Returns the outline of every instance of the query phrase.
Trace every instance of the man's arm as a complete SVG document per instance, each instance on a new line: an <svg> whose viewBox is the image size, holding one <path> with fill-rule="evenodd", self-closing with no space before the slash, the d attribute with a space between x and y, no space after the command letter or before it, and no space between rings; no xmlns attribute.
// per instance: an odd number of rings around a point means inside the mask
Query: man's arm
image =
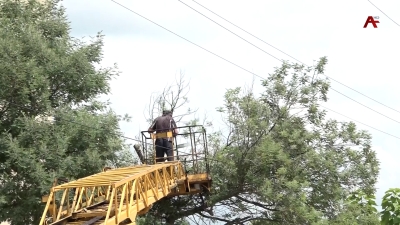
<svg viewBox="0 0 400 225"><path fill-rule="evenodd" d="M149 134L150 133L153 133L156 129L156 123L157 119L155 119L152 124L148 129Z"/></svg>
<svg viewBox="0 0 400 225"><path fill-rule="evenodd" d="M177 128L177 126L174 120L172 119L171 123L172 127L170 128L174 128L173 131L174 136L176 136L179 132Z"/></svg>

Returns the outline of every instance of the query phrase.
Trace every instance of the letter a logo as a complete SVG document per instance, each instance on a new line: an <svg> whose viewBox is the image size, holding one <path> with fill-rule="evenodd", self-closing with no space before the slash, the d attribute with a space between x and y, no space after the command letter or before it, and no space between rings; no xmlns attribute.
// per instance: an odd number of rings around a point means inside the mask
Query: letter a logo
<svg viewBox="0 0 400 225"><path fill-rule="evenodd" d="M368 16L368 17L365 23L363 28L366 28L370 22L371 24L372 22L373 27L376 28L377 28L377 25L375 24L380 23L378 20L373 20L375 19L371 16Z"/></svg>

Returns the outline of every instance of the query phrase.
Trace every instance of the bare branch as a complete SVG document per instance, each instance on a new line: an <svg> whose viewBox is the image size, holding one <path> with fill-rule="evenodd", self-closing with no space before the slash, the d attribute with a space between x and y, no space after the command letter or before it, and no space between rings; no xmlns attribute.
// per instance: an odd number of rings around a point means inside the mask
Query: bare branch
<svg viewBox="0 0 400 225"><path fill-rule="evenodd" d="M179 78L175 79L175 85L170 85L164 88L162 92L157 94L152 94L148 108L147 113L146 120L150 123L155 119L155 115L160 115L163 110L167 108L176 113L178 111L179 111L189 103L187 96L190 90L189 83L184 79L184 75L181 71ZM198 109L194 110L190 110L190 108L183 113L181 113L177 116L174 116L175 121L179 122L185 117L192 115L196 113Z"/></svg>

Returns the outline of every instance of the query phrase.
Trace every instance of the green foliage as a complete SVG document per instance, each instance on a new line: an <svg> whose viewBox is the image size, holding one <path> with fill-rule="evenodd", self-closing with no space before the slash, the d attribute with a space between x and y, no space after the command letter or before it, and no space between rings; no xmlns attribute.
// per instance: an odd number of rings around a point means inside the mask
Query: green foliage
<svg viewBox="0 0 400 225"><path fill-rule="evenodd" d="M365 213L363 208L356 204L349 204L344 206L338 210L338 215L335 217L331 219L327 220L321 219L323 220L317 224L336 225L344 225L342 224L351 225L375 225L379 224L379 218L378 213Z"/></svg>
<svg viewBox="0 0 400 225"><path fill-rule="evenodd" d="M99 34L90 43L84 43L69 36L69 25L64 13L64 9L56 6L58 1L41 4L34 0L24 3L12 0L3 0L0 9L0 221L10 220L12 224L37 224L44 207L40 200L42 195L47 193L55 177L79 178L99 172L105 165L122 166L134 163L132 156L121 138L118 123L122 118L110 110L107 104L94 101L98 96L109 92L109 80L117 75L116 68L96 68L102 57L103 36ZM55 121L47 121L46 116L52 117Z"/></svg>
<svg viewBox="0 0 400 225"><path fill-rule="evenodd" d="M15 223L29 224L29 216L33 216L35 221L40 218L44 206L40 202L40 198L43 194L48 193L52 180L56 177L65 177L71 179L84 177L100 171L106 165L119 160L117 152L123 152L123 144L118 135L109 132L118 130L118 121L113 113L107 113L100 115L91 115L84 108L55 114L58 119L54 124L45 122L38 122L30 118L22 118L15 122L20 128L19 136L15 137L8 133L3 133L0 137L0 144L3 154L7 155L7 159L2 165L1 172L3 184L0 193L5 198L5 202L0 205L2 219L9 219ZM13 216L4 218L8 214ZM74 121L78 124L65 121Z"/></svg>
<svg viewBox="0 0 400 225"><path fill-rule="evenodd" d="M149 212L148 218L166 218L175 219L188 217L195 214L214 223L220 221L229 224L244 224L248 222L255 224L311 224L315 225L342 224L361 224L368 225L379 224L379 217L374 206L373 196L379 168L375 152L371 148L371 137L367 132L358 130L354 123L344 123L326 117L326 112L318 106L328 99L329 82L319 77L324 71L327 60L324 56L315 67L306 67L296 64L285 63L266 79L262 83L264 90L261 96L255 96L251 88L247 90L240 88L229 89L225 95L225 104L217 110L225 117L226 132L208 133L208 148L211 154L208 160L211 165L212 192L205 196L198 195L177 197L157 202ZM350 193L354 194L347 199Z"/></svg>
<svg viewBox="0 0 400 225"><path fill-rule="evenodd" d="M385 192L385 194L382 200L382 205L381 203L382 208L381 217L381 224L384 225L396 225L400 224L400 188L391 188Z"/></svg>
<svg viewBox="0 0 400 225"><path fill-rule="evenodd" d="M285 63L277 69L262 83L264 90L261 96L257 96L250 90L243 92L241 88L229 89L225 95L225 105L218 110L225 116L228 133L210 134L209 148L213 156L210 160L213 180L213 190L210 196L195 195L165 199L154 205L146 218L140 218L138 222L157 224L160 218L165 218L170 225L183 218L198 214L213 221L233 221L238 224L253 221L260 224L376 224L376 213L369 198L373 195L379 169L375 153L371 148L371 137L367 132L358 130L354 123L343 123L327 118L325 112L319 108L320 102L326 102L329 86L328 81L317 77L323 73L327 58L321 58L315 67L306 67L296 64ZM105 165L123 166L133 163L131 157L119 135L118 117L103 104L95 101L96 97L109 92L109 80L117 74L114 68L96 69L96 65L101 61L102 35L98 34L91 43L85 43L69 36L69 26L62 8L57 7L55 1L42 5L33 0L26 4L11 0L5 0L0 3L0 215L0 221L8 220L15 224L37 224L43 209L40 198L49 188L53 179L61 176L73 179L96 173ZM397 191L391 193L385 204L386 209L397 212ZM168 103L175 109L180 106L179 97L186 94L180 92ZM348 205L343 202L353 189L359 190L358 195L352 196ZM36 121L45 115L54 116L55 122ZM160 108L151 109L151 115L156 114L167 102L160 101ZM223 207L226 213L217 213L215 209ZM180 82L179 91L186 87ZM395 217L387 219L396 224ZM185 95L182 104L188 101Z"/></svg>
<svg viewBox="0 0 400 225"><path fill-rule="evenodd" d="M352 224L357 225L361 224L370 225L374 225L379 224L379 213L378 215L377 205L375 201L375 195L366 195L363 191L359 190L352 193L346 200L338 214L331 222L331 224Z"/></svg>
<svg viewBox="0 0 400 225"><path fill-rule="evenodd" d="M213 185L214 191L210 199L212 205L218 204L230 209L227 214L219 216L221 220L238 221L257 220L264 224L318 224L331 223L350 208L343 207L343 202L350 191L356 188L371 196L375 191L374 187L379 170L375 152L371 148L371 137L366 131L358 131L354 123L344 123L327 118L325 112L318 107L320 103L326 101L330 83L318 76L324 69L327 59L322 57L315 68L309 68L296 64L284 64L262 82L265 89L261 97L256 97L251 89L246 91L238 88L228 90L225 96L225 105L218 109L225 117L229 133L225 136L230 137L222 142L226 144L217 149L212 168ZM365 213L375 219L372 223L377 222L375 212L367 210ZM351 205L353 212L360 212L366 209ZM242 217L233 216L241 211Z"/></svg>
<svg viewBox="0 0 400 225"><path fill-rule="evenodd" d="M148 214L145 215L137 218L137 222L136 220L137 225L160 225L165 224L165 219L156 219L155 217ZM179 219L173 222L174 225L190 225L190 223L183 219Z"/></svg>
<svg viewBox="0 0 400 225"><path fill-rule="evenodd" d="M363 209L362 212L368 214L375 213L379 212L378 211L376 207L377 205L375 201L375 196L373 195L368 195L366 194L362 191L356 191L352 193L347 199L348 204L353 204L358 205Z"/></svg>
<svg viewBox="0 0 400 225"><path fill-rule="evenodd" d="M94 98L100 94L108 93L109 89L108 80L115 74L114 70L109 68L96 70L94 64L99 62L101 54L102 37L99 33L91 43L86 44L69 36L69 26L63 15L64 9L54 8L54 3L44 6L31 0L29 5L22 4L15 1L2 1L3 6L0 11L1 19L0 32L1 36L0 45L0 57L1 63L0 70L2 74L0 82L0 93L3 107L8 109L8 120L3 122L3 126L11 123L13 119L23 115L37 115L48 109L67 104L78 104ZM30 107L27 109L10 105L10 102Z"/></svg>

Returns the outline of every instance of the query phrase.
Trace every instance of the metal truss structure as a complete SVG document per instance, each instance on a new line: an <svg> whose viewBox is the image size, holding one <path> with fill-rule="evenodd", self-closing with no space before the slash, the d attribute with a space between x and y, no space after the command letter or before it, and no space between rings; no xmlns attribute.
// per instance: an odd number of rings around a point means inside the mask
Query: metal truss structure
<svg viewBox="0 0 400 225"><path fill-rule="evenodd" d="M39 225L113 225L136 224L136 216L146 214L151 208L154 203L165 197L171 197L179 195L185 195L205 192L209 192L211 187L211 179L208 172L196 169L194 173L190 174L186 171L186 167L179 161L171 161L158 163L151 165L140 165L129 167L112 169L107 167L100 173L73 181L59 184L60 180L55 180L49 195L43 197L42 201L47 202ZM192 148L192 156L197 155L196 151ZM157 135L152 135L153 143ZM193 165L197 165L197 159L196 159Z"/></svg>

